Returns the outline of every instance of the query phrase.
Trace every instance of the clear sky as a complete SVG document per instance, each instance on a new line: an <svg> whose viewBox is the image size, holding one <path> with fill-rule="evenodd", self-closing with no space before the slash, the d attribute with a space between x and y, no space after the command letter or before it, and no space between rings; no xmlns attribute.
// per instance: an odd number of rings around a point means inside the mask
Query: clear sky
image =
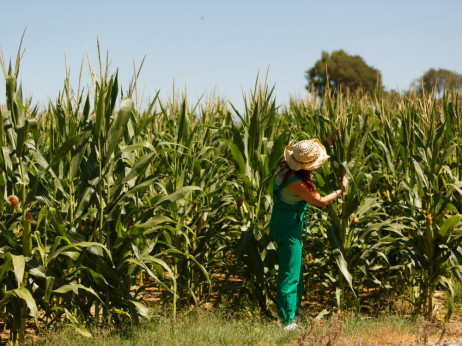
<svg viewBox="0 0 462 346"><path fill-rule="evenodd" d="M171 98L174 80L176 89L183 90L187 78L188 96L192 102L202 94L209 94L215 90L238 107L242 104L242 89L247 92L254 84L258 72L264 76L269 67L269 84L274 87L278 103L287 103L289 95L300 96L305 94L305 73L321 56L321 52L343 49L349 54L362 56L367 63L381 71L385 89L407 89L410 83L430 68L444 68L462 73L462 39L461 32L462 0L418 1L352 1L250 0L218 1L207 0L173 1L67 0L45 1L27 0L15 1L0 1L0 44L5 58L14 60L23 30L27 27L23 45L26 49L19 76L25 93L41 104L55 99L62 88L65 75L64 53L71 68L72 84L76 89L80 65L87 47L93 66L97 63L96 39L99 38L104 54L107 50L114 69L119 68L119 82L126 91L133 72L133 61L138 65L146 54L146 60L139 80L146 83L145 99L152 98L158 89L162 98ZM0 82L0 103L5 103L5 85L3 75ZM85 69L85 82L89 80Z"/></svg>

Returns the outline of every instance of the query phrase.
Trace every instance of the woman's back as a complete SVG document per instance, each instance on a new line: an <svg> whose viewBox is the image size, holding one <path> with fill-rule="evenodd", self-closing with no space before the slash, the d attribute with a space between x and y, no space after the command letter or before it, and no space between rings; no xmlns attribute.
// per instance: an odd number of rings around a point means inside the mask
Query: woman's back
<svg viewBox="0 0 462 346"><path fill-rule="evenodd" d="M304 200L298 195L290 191L285 187L281 189L278 189L277 193L279 198L284 202L290 205L292 205L300 202ZM283 182L284 177L288 170L289 169L284 169L276 175L275 180L275 182L279 187Z"/></svg>

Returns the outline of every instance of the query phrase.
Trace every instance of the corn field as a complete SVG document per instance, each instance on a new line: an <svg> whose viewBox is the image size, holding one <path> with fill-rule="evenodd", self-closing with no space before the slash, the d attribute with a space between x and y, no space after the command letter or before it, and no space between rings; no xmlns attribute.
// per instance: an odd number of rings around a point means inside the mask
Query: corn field
<svg viewBox="0 0 462 346"><path fill-rule="evenodd" d="M89 90L71 88L68 75L58 98L40 109L24 96L18 79L21 56L20 49L14 65L0 58L6 86L6 107L0 111L0 316L14 341L23 339L27 321L52 326L63 322L70 323L82 334L89 335L87 327L94 323L120 324L150 316L149 307L144 298L148 289L157 288L163 293L159 305L175 314L182 307L196 306L216 295L219 303L251 308L257 305L264 314L273 316L278 252L269 234L269 221L272 205L272 185L285 145L307 138L325 138L339 130L342 137L334 135L333 146L328 148L330 159L314 176L317 191L325 195L338 186L338 179L345 171L351 183L343 198L324 209L309 207L306 218L308 232L304 239L306 299L324 293L333 309L364 311L372 309L362 293L370 292L411 302L415 316L433 314L433 295L437 289L447 293L448 319L451 315L454 283L462 280L461 175L461 107L456 96L448 92L439 100L432 94L411 94L394 98L377 93L375 98L354 94L326 94L322 99L309 92L306 99L294 99L286 106L277 105L274 90L257 79L254 89L243 95L245 107L242 112L216 96L190 104L186 94L162 101L158 92L144 109L139 106L136 74L125 91L119 83L117 72L113 73L99 60L99 72L90 67L93 84ZM215 280L220 277L229 284L218 287Z"/></svg>

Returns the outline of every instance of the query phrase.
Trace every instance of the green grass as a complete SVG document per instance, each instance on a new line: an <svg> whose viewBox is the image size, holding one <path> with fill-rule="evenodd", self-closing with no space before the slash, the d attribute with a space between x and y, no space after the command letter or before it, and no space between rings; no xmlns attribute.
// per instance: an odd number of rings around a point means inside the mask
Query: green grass
<svg viewBox="0 0 462 346"><path fill-rule="evenodd" d="M263 322L251 317L235 316L220 312L202 312L200 313L191 313L179 316L176 321L164 316L153 317L150 322L145 322L139 326L129 326L117 331L110 328L99 328L91 330L93 338L87 338L80 335L71 327L64 327L54 332L48 333L45 338L38 343L42 345L92 345L209 345L214 344L225 345L248 344L287 344L297 339L299 332L284 332L276 322Z"/></svg>
<svg viewBox="0 0 462 346"><path fill-rule="evenodd" d="M39 340L34 340L33 344L46 345L80 345L84 346L97 345L253 345L281 345L294 344L301 336L307 345L318 344L321 340L325 343L338 327L339 323L330 323L329 319L317 323L318 337L306 334L310 329L309 317L305 318L301 325L302 329L297 331L289 332L282 330L278 323L260 319L249 315L214 311L203 311L198 313L180 314L176 321L163 315L155 316L149 321L137 326L130 326L117 330L109 328L95 328L91 330L93 338L87 338L77 333L72 327L64 326L48 333ZM410 341L417 340L421 332L419 328L419 322L415 322L403 317L390 315L385 317L375 318L357 318L353 316L342 318L340 323L344 324L345 330L335 344L340 345L352 343L374 344L378 336L382 338L405 338Z"/></svg>

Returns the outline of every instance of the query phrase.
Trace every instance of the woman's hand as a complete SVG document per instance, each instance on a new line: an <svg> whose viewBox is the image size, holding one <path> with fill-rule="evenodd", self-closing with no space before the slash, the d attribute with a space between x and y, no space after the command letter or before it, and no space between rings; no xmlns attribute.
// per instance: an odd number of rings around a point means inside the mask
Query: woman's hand
<svg viewBox="0 0 462 346"><path fill-rule="evenodd" d="M345 191L347 187L349 182L346 176L346 172L343 176L343 178L341 183L340 190L343 192L341 193L345 192Z"/></svg>

